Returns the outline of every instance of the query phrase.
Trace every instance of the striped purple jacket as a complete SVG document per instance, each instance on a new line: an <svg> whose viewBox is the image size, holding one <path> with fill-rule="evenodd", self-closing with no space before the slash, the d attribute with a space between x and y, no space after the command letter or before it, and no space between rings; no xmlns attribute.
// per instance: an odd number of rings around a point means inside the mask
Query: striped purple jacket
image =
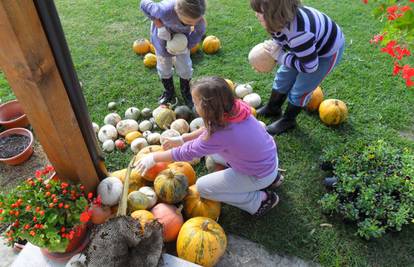
<svg viewBox="0 0 414 267"><path fill-rule="evenodd" d="M339 26L325 14L311 7L303 6L299 8L295 19L279 32L272 33L272 37L277 43L283 47L282 51L279 55L277 60L279 65L285 65L290 68L293 68L300 72L307 73L311 73L317 70L319 63L319 57L327 57L331 56L341 48L345 41L344 36Z"/></svg>

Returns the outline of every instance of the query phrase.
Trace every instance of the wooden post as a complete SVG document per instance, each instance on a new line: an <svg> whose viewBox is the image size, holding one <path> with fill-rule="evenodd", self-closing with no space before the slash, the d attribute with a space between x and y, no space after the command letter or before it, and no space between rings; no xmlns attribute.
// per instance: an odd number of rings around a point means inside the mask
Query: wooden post
<svg viewBox="0 0 414 267"><path fill-rule="evenodd" d="M63 83L52 52L35 7L32 0L1 0L0 5L0 67L4 73L15 95L21 104L30 121L35 133L50 161L55 168L59 177L84 184L89 191L94 191L99 181L98 176L75 115Z"/></svg>

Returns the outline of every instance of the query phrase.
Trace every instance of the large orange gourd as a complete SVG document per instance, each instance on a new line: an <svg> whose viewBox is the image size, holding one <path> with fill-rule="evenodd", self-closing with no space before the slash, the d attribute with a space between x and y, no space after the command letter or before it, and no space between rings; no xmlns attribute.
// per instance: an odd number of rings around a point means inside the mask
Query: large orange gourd
<svg viewBox="0 0 414 267"><path fill-rule="evenodd" d="M163 226L163 235L164 241L169 242L176 240L176 239L184 221L181 213L181 209L169 204L159 203L150 211L154 216L154 218L158 220Z"/></svg>

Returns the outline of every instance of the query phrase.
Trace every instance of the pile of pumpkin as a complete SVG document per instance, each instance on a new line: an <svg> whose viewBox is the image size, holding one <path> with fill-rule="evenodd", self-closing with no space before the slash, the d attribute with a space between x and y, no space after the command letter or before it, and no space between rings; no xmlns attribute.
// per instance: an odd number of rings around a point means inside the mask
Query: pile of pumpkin
<svg viewBox="0 0 414 267"><path fill-rule="evenodd" d="M128 212L132 218L140 221L141 231L145 231L145 225L152 220L158 220L163 226L163 237L165 242L176 242L177 255L185 260L205 266L214 266L225 252L227 244L227 238L221 226L216 222L221 212L221 203L201 198L195 185L196 179L196 174L192 166L187 162L174 162L170 163L158 163L143 176L133 169L129 179ZM111 173L110 177L105 178L98 186L97 192L104 206L96 207L92 214L92 223L102 223L112 214L116 214L117 206L122 194L123 186L127 168ZM158 145L153 145L141 149L136 156L136 162L149 153L157 151L162 151L162 147ZM93 216L103 213L107 214L104 216Z"/></svg>
<svg viewBox="0 0 414 267"><path fill-rule="evenodd" d="M168 106L163 105L153 110L146 108L140 110L134 106L126 109L123 120L117 112L112 112L106 115L104 119L104 124L101 128L96 122L92 123L93 128L99 140L102 144L102 150L108 153L112 152L115 148L122 151L129 145L133 153L138 153L141 149L150 145L162 145L166 137L172 137L181 135L197 129L203 126L205 122L200 118L193 118L193 112L186 106L177 106L174 110Z"/></svg>
<svg viewBox="0 0 414 267"><path fill-rule="evenodd" d="M141 56L144 56L143 61L145 67L152 68L156 67L157 59L155 53L155 47L150 42L150 41L144 38L141 38L134 41L132 48L135 53ZM212 35L205 37L201 44L199 43L193 47L190 51L192 55L196 54L199 50L201 46L203 52L207 54L214 54L218 52L221 47L221 41L215 36ZM184 35L180 34L176 34L177 37L170 41L171 44L167 44L175 47L187 46L186 39ZM183 36L185 38L177 38Z"/></svg>

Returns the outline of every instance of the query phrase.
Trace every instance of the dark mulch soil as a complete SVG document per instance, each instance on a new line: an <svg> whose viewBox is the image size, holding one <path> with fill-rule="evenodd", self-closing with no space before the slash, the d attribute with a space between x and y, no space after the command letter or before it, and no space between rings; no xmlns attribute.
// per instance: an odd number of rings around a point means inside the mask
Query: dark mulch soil
<svg viewBox="0 0 414 267"><path fill-rule="evenodd" d="M24 151L30 143L30 138L24 135L12 134L12 135L0 138L0 158L9 158L17 155Z"/></svg>

